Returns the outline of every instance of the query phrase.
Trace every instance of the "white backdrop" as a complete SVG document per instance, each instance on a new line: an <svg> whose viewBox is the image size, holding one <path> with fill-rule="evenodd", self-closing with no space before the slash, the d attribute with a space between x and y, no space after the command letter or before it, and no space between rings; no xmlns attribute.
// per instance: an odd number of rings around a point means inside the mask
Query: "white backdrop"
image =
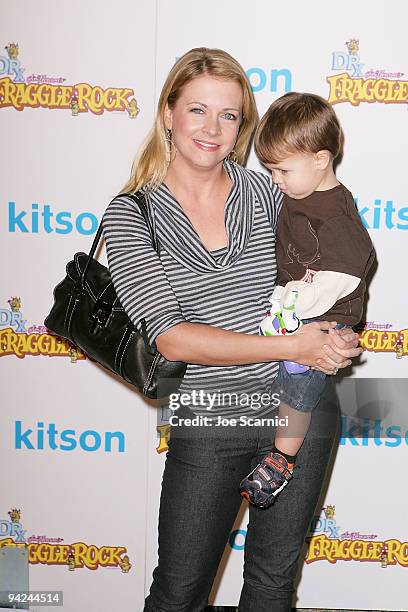
<svg viewBox="0 0 408 612"><path fill-rule="evenodd" d="M2 274L0 302L0 347L3 387L0 434L1 463L0 546L19 544L30 547L30 589L64 590L64 608L67 612L141 610L157 554L157 510L165 452L159 452L158 425L165 429L166 415L67 346L53 344L41 325L52 303L52 288L63 277L65 265L75 251L88 251L95 227L107 204L127 179L133 157L153 121L156 101L166 74L177 58L194 45L222 47L242 62L254 89L260 115L279 96L290 90L342 96L335 106L346 135L345 156L337 175L352 191L377 250L379 265L371 285L363 341L367 349L361 364L353 370L354 386L343 387L344 431L328 489L317 510L312 542L302 570L296 606L315 607L408 610L404 585L408 556L406 524L401 509L407 504L402 466L407 457L408 421L403 412L406 387L408 332L406 281L408 213L406 160L408 71L405 42L406 4L401 0L357 4L347 0L330 8L321 0L309 5L296 0L288 5L262 0L211 1L197 5L186 0L119 0L112 6L76 0L66 3L23 1L3 9L0 48L0 118L3 141L1 158L0 223ZM244 510L236 523L211 599L216 604L235 605L240 592L246 517ZM357 417L372 435L354 438L350 429ZM346 44L352 39L359 41L351 54ZM378 379L378 385L369 387L364 379ZM253 154L248 166L260 169ZM92 108L103 96L105 107ZM367 99L358 100L364 85Z"/></svg>

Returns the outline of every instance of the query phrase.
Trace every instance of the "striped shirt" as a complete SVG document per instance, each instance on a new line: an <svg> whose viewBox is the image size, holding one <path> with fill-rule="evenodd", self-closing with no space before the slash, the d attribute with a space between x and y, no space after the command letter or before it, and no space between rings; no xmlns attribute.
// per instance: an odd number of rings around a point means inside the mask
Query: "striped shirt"
<svg viewBox="0 0 408 612"><path fill-rule="evenodd" d="M108 264L116 292L130 319L138 326L141 318L146 318L148 336L151 343L159 335L181 322L200 323L249 334L258 334L258 326L269 307L268 299L276 282L275 230L282 197L277 187L273 185L269 177L227 162L225 166L233 184L225 206L225 223L229 246L211 252L206 249L182 208L164 184L153 192L146 192L151 216L160 247L160 255L154 250L147 226L139 210L130 198L120 195L111 202L105 212L102 221L107 250ZM189 364L179 393L197 393L201 390L199 406L194 401L190 407L197 414L209 415L208 393L218 393L218 399L212 407L212 414L230 416L247 414L259 416L270 411L269 403L262 406L252 400L256 394L271 394L273 380L277 373L277 363L260 363L248 365L214 366ZM225 393L237 394L232 398Z"/></svg>

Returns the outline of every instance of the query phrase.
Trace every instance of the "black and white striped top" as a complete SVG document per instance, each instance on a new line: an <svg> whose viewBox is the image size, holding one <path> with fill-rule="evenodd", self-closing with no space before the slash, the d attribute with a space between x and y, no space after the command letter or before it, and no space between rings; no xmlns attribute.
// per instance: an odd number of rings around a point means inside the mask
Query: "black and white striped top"
<svg viewBox="0 0 408 612"><path fill-rule="evenodd" d="M225 167L234 183L225 206L225 222L228 239L228 247L211 252L205 248L188 218L164 183L147 197L160 247L160 257L153 248L148 229L142 216L132 200L123 195L116 198L110 203L103 216L103 225L109 267L116 292L128 315L135 324L145 317L150 341L173 326L181 322L201 323L250 334L257 334L259 324L268 309L268 298L273 290L276 278L275 229L282 196L268 176L228 163ZM238 401L239 407L229 398L223 406L215 404L211 414L230 416L245 414L255 415L255 410L246 399L244 393L251 399L256 393L271 393L271 385L278 371L276 362L234 366L204 366L189 364L180 391L233 392L243 394ZM208 405L191 405L195 413L209 415ZM270 408L264 406L256 410L256 417L266 413Z"/></svg>

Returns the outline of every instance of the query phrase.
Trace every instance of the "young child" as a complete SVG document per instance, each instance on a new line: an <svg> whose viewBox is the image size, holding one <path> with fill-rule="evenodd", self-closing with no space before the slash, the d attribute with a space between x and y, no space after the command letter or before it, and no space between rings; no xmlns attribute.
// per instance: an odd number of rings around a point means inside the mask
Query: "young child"
<svg viewBox="0 0 408 612"><path fill-rule="evenodd" d="M289 333L312 320L336 321L339 327L356 325L361 319L366 286L365 279L374 259L374 251L369 235L362 223L351 193L336 178L332 164L342 156L343 134L334 110L324 99L316 95L291 92L272 103L261 121L255 136L255 150L260 160L272 173L273 180L284 194L277 230L278 285L271 296L271 310L260 326L260 334L273 335L277 332ZM267 507L273 503L277 495L291 479L296 457L308 430L312 411L317 404L325 384L325 374L308 368L280 362L277 384L280 397L279 417L287 417L288 427L277 427L273 451L240 483L240 494L257 507Z"/></svg>

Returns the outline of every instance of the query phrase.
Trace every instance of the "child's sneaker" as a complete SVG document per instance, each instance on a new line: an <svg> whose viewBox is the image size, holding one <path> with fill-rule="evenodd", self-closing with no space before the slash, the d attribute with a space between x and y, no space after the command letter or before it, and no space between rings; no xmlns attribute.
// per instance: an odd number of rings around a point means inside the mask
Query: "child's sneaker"
<svg viewBox="0 0 408 612"><path fill-rule="evenodd" d="M277 496L293 477L290 467L286 459L280 454L276 452L267 454L264 458L247 477L243 479L240 485L240 495L245 498L253 505L260 508L265 508L273 504Z"/></svg>

